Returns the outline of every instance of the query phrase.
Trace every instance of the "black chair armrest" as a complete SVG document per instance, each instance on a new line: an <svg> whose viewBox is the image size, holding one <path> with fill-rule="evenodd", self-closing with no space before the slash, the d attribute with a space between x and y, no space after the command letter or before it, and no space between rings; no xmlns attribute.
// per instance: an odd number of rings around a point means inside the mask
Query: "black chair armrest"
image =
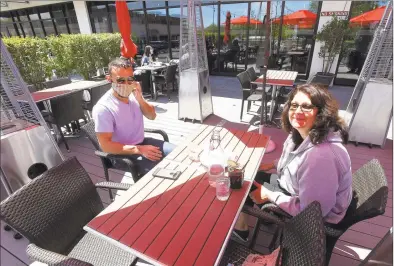
<svg viewBox="0 0 394 266"><path fill-rule="evenodd" d="M274 223L282 227L284 226L284 221L279 218L276 216L261 210L250 206L247 206L245 205L242 210L242 212L258 218L259 219L270 222Z"/></svg>
<svg viewBox="0 0 394 266"><path fill-rule="evenodd" d="M167 133L165 131L157 129L151 129L145 128L144 131L148 133L154 133L162 135L162 136L164 140L164 141L169 142L169 139Z"/></svg>
<svg viewBox="0 0 394 266"><path fill-rule="evenodd" d="M29 244L26 251L29 257L32 261L38 261L49 265L64 266L93 266L92 264L73 258L40 248L34 244Z"/></svg>
<svg viewBox="0 0 394 266"><path fill-rule="evenodd" d="M165 78L165 75L161 74L154 74L154 77L161 77Z"/></svg>
<svg viewBox="0 0 394 266"><path fill-rule="evenodd" d="M292 216L280 208L280 207L273 203L267 203L263 205L261 209L263 211L276 213L274 214L280 217L280 218L291 219L292 217Z"/></svg>
<svg viewBox="0 0 394 266"><path fill-rule="evenodd" d="M127 156L122 154L114 154L101 151L96 150L95 153L98 156L102 158L113 159L123 159L127 158Z"/></svg>
<svg viewBox="0 0 394 266"><path fill-rule="evenodd" d="M100 182L95 184L96 188L106 188L111 189L124 190L128 190L131 186L132 188L132 184L123 183L107 182Z"/></svg>

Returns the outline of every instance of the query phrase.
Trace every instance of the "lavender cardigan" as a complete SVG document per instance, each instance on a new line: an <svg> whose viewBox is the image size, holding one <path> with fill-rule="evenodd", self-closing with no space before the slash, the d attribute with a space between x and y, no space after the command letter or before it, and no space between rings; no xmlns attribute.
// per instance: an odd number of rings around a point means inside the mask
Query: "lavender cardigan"
<svg viewBox="0 0 394 266"><path fill-rule="evenodd" d="M282 187L292 195L288 196L280 192L267 191L269 200L276 203L282 209L291 215L295 216L316 199L321 205L324 221L335 224L341 221L344 216L352 198L352 174L350 157L346 149L342 144L342 140L339 134L334 132L330 132L326 141L317 145L313 145L308 137L304 140L296 150L290 134L284 144L283 151L277 167L278 173L280 177L279 182Z"/></svg>

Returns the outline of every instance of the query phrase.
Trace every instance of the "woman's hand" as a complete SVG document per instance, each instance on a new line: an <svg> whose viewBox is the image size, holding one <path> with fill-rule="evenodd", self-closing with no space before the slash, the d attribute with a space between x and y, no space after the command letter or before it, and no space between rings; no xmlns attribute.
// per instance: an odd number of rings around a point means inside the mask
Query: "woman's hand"
<svg viewBox="0 0 394 266"><path fill-rule="evenodd" d="M255 204L263 204L269 201L268 197L266 193L266 188L262 185L255 181L254 180L254 185L258 188L256 189L250 193L249 194L250 198L252 199Z"/></svg>
<svg viewBox="0 0 394 266"><path fill-rule="evenodd" d="M278 160L275 160L269 163L261 163L259 169L259 170L264 171L268 171L273 169L276 168L276 167Z"/></svg>

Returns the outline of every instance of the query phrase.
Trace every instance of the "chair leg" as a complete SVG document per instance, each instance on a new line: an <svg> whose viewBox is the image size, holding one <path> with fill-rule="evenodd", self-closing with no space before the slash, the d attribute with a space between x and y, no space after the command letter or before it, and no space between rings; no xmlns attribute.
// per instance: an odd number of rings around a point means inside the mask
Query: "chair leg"
<svg viewBox="0 0 394 266"><path fill-rule="evenodd" d="M247 112L249 112L251 107L251 101L248 101L247 106Z"/></svg>
<svg viewBox="0 0 394 266"><path fill-rule="evenodd" d="M56 125L56 126L61 136L62 141L63 141L68 152L70 152L70 150L67 142L62 131L60 126L57 124Z"/></svg>
<svg viewBox="0 0 394 266"><path fill-rule="evenodd" d="M240 120L242 121L243 114L244 100L245 99L242 99L241 106Z"/></svg>

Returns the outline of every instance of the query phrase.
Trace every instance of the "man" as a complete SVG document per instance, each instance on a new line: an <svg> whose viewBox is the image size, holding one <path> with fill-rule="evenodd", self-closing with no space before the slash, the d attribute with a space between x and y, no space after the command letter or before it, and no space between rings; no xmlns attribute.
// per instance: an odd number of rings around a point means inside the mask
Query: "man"
<svg viewBox="0 0 394 266"><path fill-rule="evenodd" d="M157 164L163 157L167 155L174 149L174 145L159 139L145 138L144 133L144 125L143 116L153 121L156 116L155 108L144 99L142 93L140 84L135 81L131 64L128 60L118 58L109 63L109 74L106 79L112 83L112 89L107 92L98 102L94 107L92 112L95 123L95 130L101 147L104 152L128 155L137 162L140 174L145 174Z"/></svg>

